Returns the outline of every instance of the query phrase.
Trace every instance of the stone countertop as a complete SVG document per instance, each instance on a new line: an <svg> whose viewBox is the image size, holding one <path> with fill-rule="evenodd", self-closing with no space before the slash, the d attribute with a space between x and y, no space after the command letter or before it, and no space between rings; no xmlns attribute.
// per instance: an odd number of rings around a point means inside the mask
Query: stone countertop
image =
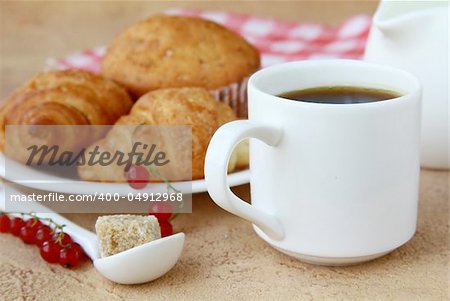
<svg viewBox="0 0 450 301"><path fill-rule="evenodd" d="M0 234L0 300L232 300L443 300L449 297L449 172L422 170L418 229L411 241L388 255L368 263L347 267L321 267L299 262L274 250L255 235L250 224L222 210L213 203L206 193L193 196L193 213L181 215L174 221L174 230L186 232L186 244L181 260L168 274L149 284L127 286L114 284L98 274L89 262L74 270L67 270L55 265L49 265L40 259L37 249L24 243L11 235ZM13 88L41 69L47 56L58 57L76 50L107 43L119 31L127 25L152 13L172 7L187 6L204 9L227 10L279 18L336 24L352 14L373 12L377 3L364 1L342 2L248 2L236 3L212 1L192 3L134 2L73 3L39 2L0 2L1 37L0 44L0 93L3 98ZM86 228L93 229L96 215L66 215ZM242 197L249 200L249 185L243 185L234 190Z"/></svg>

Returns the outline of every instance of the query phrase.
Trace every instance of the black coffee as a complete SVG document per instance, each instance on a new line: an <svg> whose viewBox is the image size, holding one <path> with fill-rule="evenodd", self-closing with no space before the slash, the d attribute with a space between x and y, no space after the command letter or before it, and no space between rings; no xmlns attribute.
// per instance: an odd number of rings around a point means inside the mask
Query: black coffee
<svg viewBox="0 0 450 301"><path fill-rule="evenodd" d="M292 100L299 101L316 103L337 104L344 104L363 103L374 102L392 99L400 96L400 94L392 91L379 89L347 86L332 86L328 87L320 87L286 92L279 95L280 97Z"/></svg>

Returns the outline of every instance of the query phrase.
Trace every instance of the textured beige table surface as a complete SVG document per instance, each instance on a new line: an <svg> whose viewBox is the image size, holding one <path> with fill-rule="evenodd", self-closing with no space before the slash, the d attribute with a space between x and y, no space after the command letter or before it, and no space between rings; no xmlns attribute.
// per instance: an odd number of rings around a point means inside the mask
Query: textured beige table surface
<svg viewBox="0 0 450 301"><path fill-rule="evenodd" d="M185 232L187 236L184 253L176 267L163 277L149 284L130 286L116 285L102 278L89 262L76 270L66 270L56 265L47 265L39 256L37 248L26 245L11 235L0 234L0 300L266 300L449 300L449 172L423 170L421 176L420 213L417 233L409 243L388 255L372 262L352 267L322 267L301 263L277 252L257 238L249 224L217 207L206 194L194 195L193 213L182 215L174 221L175 230ZM46 57L63 55L78 49L107 44L115 34L127 25L150 14L167 8L185 6L209 9L236 11L286 19L336 24L352 14L373 12L376 6L375 2L319 2L227 2L199 2L195 3L177 2L164 3L146 2L61 3L49 2L0 2L0 95L2 99L14 87L42 68ZM96 215L69 215L76 222L92 230ZM248 184L235 189L241 197L249 199Z"/></svg>

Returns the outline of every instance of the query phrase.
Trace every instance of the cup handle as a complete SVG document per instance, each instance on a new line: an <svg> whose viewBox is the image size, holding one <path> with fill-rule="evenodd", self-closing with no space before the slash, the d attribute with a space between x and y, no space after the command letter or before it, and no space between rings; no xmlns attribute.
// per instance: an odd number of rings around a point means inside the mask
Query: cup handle
<svg viewBox="0 0 450 301"><path fill-rule="evenodd" d="M235 146L242 140L246 138L255 138L260 140L271 146L276 146L280 140L282 134L282 130L245 120L237 120L225 124L219 128L213 136L208 147L205 159L205 180L207 184L209 194L215 203L224 209L238 216L251 222L263 231L266 235L275 240L281 240L284 236L284 231L280 222L275 216L256 208L238 197L232 192L227 182L227 173L228 161Z"/></svg>

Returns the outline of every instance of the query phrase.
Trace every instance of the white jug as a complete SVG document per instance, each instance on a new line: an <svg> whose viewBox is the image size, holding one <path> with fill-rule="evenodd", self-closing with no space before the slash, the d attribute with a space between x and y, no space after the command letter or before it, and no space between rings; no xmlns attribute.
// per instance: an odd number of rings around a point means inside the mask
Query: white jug
<svg viewBox="0 0 450 301"><path fill-rule="evenodd" d="M422 126L421 165L425 167L443 169L450 169L449 132L449 82L448 73L449 67L448 63L449 49L448 42L449 38L448 19L449 1L382 1L379 6L374 18L366 49L365 60L397 67L405 70L417 76L423 85Z"/></svg>

